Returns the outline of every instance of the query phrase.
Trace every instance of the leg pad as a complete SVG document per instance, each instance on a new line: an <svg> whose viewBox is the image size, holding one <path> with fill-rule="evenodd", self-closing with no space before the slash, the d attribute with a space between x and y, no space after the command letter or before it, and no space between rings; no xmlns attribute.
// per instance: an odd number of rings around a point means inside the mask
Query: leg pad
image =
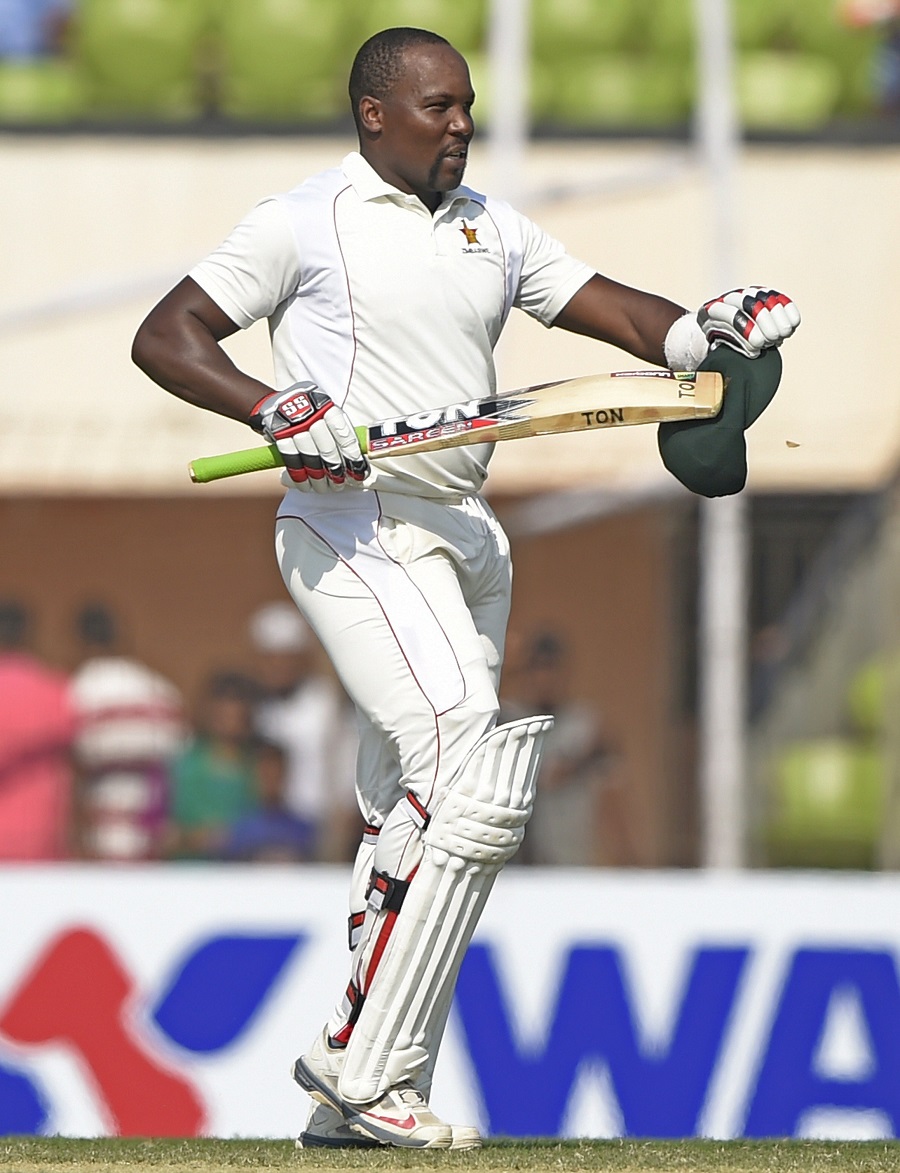
<svg viewBox="0 0 900 1173"><path fill-rule="evenodd" d="M552 725L552 717L536 717L497 727L480 739L466 759L448 793L429 820L424 833L424 856L411 882L363 1008L347 1046L339 1082L340 1095L349 1102L367 1103L402 1083L416 1080L428 1063L433 1026L444 1022L460 965L497 873L519 848L533 804L535 782L543 737Z"/></svg>

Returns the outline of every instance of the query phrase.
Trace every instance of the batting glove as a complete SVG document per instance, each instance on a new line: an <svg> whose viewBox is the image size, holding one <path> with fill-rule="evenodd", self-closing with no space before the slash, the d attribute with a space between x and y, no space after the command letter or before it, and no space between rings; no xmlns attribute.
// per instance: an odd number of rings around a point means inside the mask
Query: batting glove
<svg viewBox="0 0 900 1173"><path fill-rule="evenodd" d="M752 286L743 289L733 290L704 304L697 313L697 321L711 348L722 343L751 358L756 358L766 349L778 346L795 331L801 320L797 306L785 295L769 288Z"/></svg>
<svg viewBox="0 0 900 1173"><path fill-rule="evenodd" d="M357 436L348 418L330 397L310 382L299 382L286 390L265 395L252 409L248 423L278 448L289 476L298 488L322 492L343 489L347 482L360 484L369 473L369 463L362 453Z"/></svg>

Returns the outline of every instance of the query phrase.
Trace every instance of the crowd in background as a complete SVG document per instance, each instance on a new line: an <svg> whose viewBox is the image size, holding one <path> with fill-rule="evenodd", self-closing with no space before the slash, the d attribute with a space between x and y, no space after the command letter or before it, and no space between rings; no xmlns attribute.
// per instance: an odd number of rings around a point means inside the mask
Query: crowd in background
<svg viewBox="0 0 900 1173"><path fill-rule="evenodd" d="M65 52L67 31L73 8L73 0L0 0L0 59L28 60L61 54Z"/></svg>
<svg viewBox="0 0 900 1173"><path fill-rule="evenodd" d="M247 621L255 658L253 671L216 671L190 706L174 683L125 651L117 618L103 603L88 603L74 617L81 662L70 674L40 661L31 651L31 617L21 602L0 602L0 860L328 862L351 862L364 825L355 800L354 775L358 738L353 707L321 656L319 645L292 604L282 600L260 607ZM587 866L598 862L598 820L617 818L618 760L594 710L572 697L566 650L556 635L544 631L526 640L512 633L501 721L546 711L556 715L556 726L548 740L540 781L541 795L520 862ZM626 824L614 828L628 863Z"/></svg>
<svg viewBox="0 0 900 1173"><path fill-rule="evenodd" d="M172 682L124 651L116 618L103 604L87 604L75 618L82 661L71 675L40 662L29 650L30 618L23 605L7 601L0 610L0 858L22 860L74 859L115 861L182 860L254 860L322 861L350 859L361 829L352 783L357 729L343 690L316 664L317 645L292 604L278 602L258 610L250 624L259 672L223 671L213 674L191 706Z"/></svg>

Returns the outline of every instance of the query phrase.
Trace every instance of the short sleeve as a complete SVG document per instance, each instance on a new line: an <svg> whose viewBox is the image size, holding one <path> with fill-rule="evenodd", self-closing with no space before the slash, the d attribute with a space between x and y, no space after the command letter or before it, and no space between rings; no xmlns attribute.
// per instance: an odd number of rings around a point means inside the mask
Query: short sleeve
<svg viewBox="0 0 900 1173"><path fill-rule="evenodd" d="M569 255L562 244L526 218L522 216L523 252L522 273L514 300L515 305L549 327L578 290L594 275L594 269Z"/></svg>
<svg viewBox="0 0 900 1173"><path fill-rule="evenodd" d="M258 320L270 317L281 303L296 290L300 280L300 260L294 235L285 212L277 198L273 197L259 203L211 254L193 268L188 274L238 327L245 329Z"/></svg>

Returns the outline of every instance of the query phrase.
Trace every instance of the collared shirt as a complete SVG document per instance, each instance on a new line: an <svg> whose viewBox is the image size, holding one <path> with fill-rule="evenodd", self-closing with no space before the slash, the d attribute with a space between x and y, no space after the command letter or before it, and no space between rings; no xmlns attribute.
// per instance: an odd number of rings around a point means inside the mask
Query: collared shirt
<svg viewBox="0 0 900 1173"><path fill-rule="evenodd" d="M70 753L77 726L66 677L27 654L12 652L0 654L0 860L51 860L65 858L68 853L67 836L71 803L72 773Z"/></svg>
<svg viewBox="0 0 900 1173"><path fill-rule="evenodd" d="M277 388L310 379L342 406L355 424L410 415L491 395L497 387L492 353L511 308L516 305L548 326L594 271L567 255L562 245L505 203L462 186L448 193L433 215L418 198L388 184L354 151L336 168L317 175L291 191L261 201L214 252L189 274L241 329L264 317L269 320ZM481 444L378 461L378 487L439 498L478 491L484 481L493 445Z"/></svg>

